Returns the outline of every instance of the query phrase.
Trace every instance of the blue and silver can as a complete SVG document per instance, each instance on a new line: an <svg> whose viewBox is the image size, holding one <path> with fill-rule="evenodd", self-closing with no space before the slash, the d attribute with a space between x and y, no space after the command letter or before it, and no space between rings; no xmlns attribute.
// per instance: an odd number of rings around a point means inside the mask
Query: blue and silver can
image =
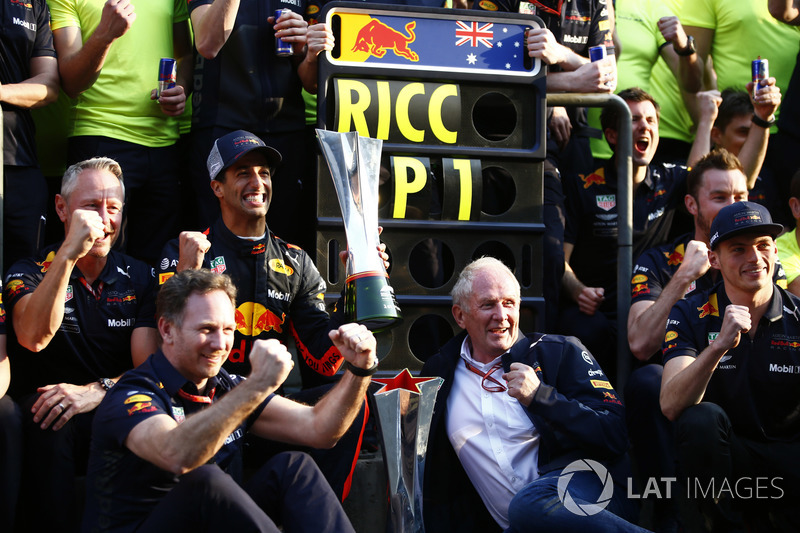
<svg viewBox="0 0 800 533"><path fill-rule="evenodd" d="M589 48L589 58L591 62L599 61L606 58L607 54L606 53L606 48L604 45L600 45Z"/></svg>
<svg viewBox="0 0 800 533"><path fill-rule="evenodd" d="M176 60L171 58L162 58L160 60L159 67L157 96L160 97L163 90L175 87L176 85Z"/></svg>
<svg viewBox="0 0 800 533"><path fill-rule="evenodd" d="M292 55L292 47L291 43L284 42L282 39L276 36L275 39L275 43L276 55L280 57L287 57ZM283 8L275 11L274 17L276 23L284 11Z"/></svg>
<svg viewBox="0 0 800 533"><path fill-rule="evenodd" d="M761 59L759 55L758 59L752 61L751 69L753 85L753 94L754 98L757 90L766 84L762 81L769 78L769 64L767 59Z"/></svg>

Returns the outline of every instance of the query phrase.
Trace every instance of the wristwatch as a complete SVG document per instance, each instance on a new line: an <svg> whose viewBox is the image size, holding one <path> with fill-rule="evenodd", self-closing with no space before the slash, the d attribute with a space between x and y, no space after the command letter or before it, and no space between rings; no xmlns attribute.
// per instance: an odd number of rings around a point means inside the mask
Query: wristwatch
<svg viewBox="0 0 800 533"><path fill-rule="evenodd" d="M696 46L694 37L690 35L688 38L686 47L682 49L679 49L673 45L675 53L680 56L687 57L685 56L690 56L696 53Z"/></svg>
<svg viewBox="0 0 800 533"><path fill-rule="evenodd" d="M112 380L108 378L100 378L98 381L101 386L106 392L110 390L116 383Z"/></svg>

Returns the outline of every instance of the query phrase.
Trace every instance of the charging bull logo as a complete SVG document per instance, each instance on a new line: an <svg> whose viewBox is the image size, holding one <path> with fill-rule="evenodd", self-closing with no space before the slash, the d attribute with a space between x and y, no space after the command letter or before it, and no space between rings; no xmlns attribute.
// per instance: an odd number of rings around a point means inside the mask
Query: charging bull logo
<svg viewBox="0 0 800 533"><path fill-rule="evenodd" d="M41 272L43 273L47 272L55 257L55 252L51 251L42 262L36 262L37 265L41 267Z"/></svg>
<svg viewBox="0 0 800 533"><path fill-rule="evenodd" d="M604 169L598 169L596 173L592 173L586 176L582 175L579 175L584 184L582 188L587 189L593 185L605 185L606 182L604 176Z"/></svg>
<svg viewBox="0 0 800 533"><path fill-rule="evenodd" d="M235 310L235 317L236 329L245 336L257 336L266 331L274 331L278 333L282 333L282 329L285 319L285 313L281 313L280 317L259 303L249 302L244 302Z"/></svg>
<svg viewBox="0 0 800 533"><path fill-rule="evenodd" d="M716 293L710 295L708 302L707 302L700 307L697 307L697 310L700 311L699 318L703 318L709 315L715 316L719 316L719 310L717 301L717 297Z"/></svg>
<svg viewBox="0 0 800 533"><path fill-rule="evenodd" d="M667 260L667 264L671 266L680 265L683 260L685 252L685 248L683 244L679 244L671 253L663 252Z"/></svg>
<svg viewBox="0 0 800 533"><path fill-rule="evenodd" d="M376 19L372 19L368 24L359 30L352 52L360 51L367 52L378 58L382 58L388 50L393 50L395 54L416 62L419 58L418 54L409 49L408 45L415 41L416 37L413 30L417 24L414 20L405 25L407 36Z"/></svg>

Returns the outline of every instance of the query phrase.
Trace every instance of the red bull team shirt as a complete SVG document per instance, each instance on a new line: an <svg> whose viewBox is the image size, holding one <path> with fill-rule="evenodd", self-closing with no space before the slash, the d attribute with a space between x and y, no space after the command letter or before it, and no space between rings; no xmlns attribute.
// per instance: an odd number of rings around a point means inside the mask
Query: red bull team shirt
<svg viewBox="0 0 800 533"><path fill-rule="evenodd" d="M744 333L737 347L730 350L722 357L709 382L702 401L716 403L727 413L737 434L757 441L800 441L800 419L797 415L800 401L800 299L776 285L768 308L758 325L754 339ZM665 364L674 357L685 356L696 357L715 340L721 329L725 309L730 303L722 283L710 291L698 293L677 303L670 312L662 351Z"/></svg>

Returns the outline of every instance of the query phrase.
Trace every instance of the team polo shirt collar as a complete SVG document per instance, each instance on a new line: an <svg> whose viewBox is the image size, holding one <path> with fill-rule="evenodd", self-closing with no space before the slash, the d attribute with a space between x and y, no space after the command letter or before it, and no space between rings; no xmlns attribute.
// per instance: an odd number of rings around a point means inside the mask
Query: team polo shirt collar
<svg viewBox="0 0 800 533"><path fill-rule="evenodd" d="M215 238L221 238L224 242L226 247L237 252L240 256L245 257L264 254L270 237L270 231L266 226L264 238L257 240L249 240L243 239L232 233L224 223L222 217L219 217L215 223L213 230Z"/></svg>
<svg viewBox="0 0 800 533"><path fill-rule="evenodd" d="M770 322L776 322L782 318L785 311L793 314L797 317L800 312L790 298L783 298L782 289L773 283L773 293L768 306L761 319ZM722 318L722 313L725 308L732 303L724 290L724 283L720 282L716 291L718 298L720 314L720 318ZM784 308L784 301L791 307Z"/></svg>
<svg viewBox="0 0 800 533"><path fill-rule="evenodd" d="M183 390L185 393L197 396L203 395L192 382L188 380L175 369L160 349L152 356L152 365L164 389L170 397L174 397L179 394L178 390ZM219 382L218 378L215 376L208 379L206 390L209 391L216 389Z"/></svg>
<svg viewBox="0 0 800 533"><path fill-rule="evenodd" d="M606 184L616 190L618 186L617 166L616 165L615 159L611 159L604 165L604 169ZM646 185L649 189L654 189L655 185L650 164L646 168L646 172L645 177L642 183Z"/></svg>
<svg viewBox="0 0 800 533"><path fill-rule="evenodd" d="M112 285L118 281L121 277L126 276L130 281L130 273L127 267L122 266L115 253L111 252L106 256L106 263L103 269L93 284L95 287L99 281L106 285ZM85 277L77 265L72 271L70 275L70 280L77 280Z"/></svg>

